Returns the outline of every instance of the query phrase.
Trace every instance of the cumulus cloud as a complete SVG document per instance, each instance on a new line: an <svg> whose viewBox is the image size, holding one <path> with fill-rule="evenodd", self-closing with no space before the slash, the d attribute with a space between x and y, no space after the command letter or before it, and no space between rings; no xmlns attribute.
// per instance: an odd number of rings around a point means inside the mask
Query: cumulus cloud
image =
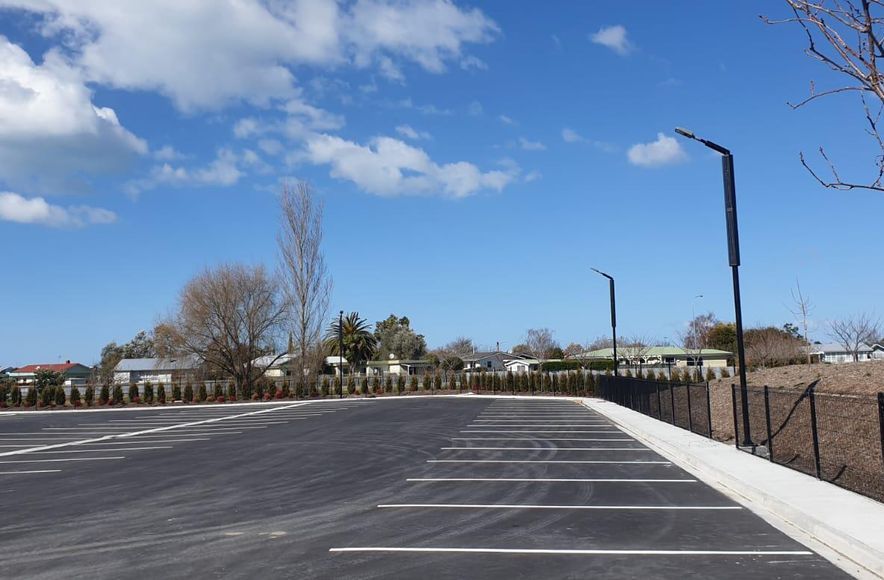
<svg viewBox="0 0 884 580"><path fill-rule="evenodd" d="M580 134L573 130L569 128L563 128L561 134L564 141L568 143L572 143L581 142L585 140Z"/></svg>
<svg viewBox="0 0 884 580"><path fill-rule="evenodd" d="M428 132L424 131L420 131L416 130L409 125L398 125L395 129L398 134L404 137L414 140L426 140L431 138L431 136Z"/></svg>
<svg viewBox="0 0 884 580"><path fill-rule="evenodd" d="M612 50L620 56L624 56L630 53L634 47L627 37L627 31L625 27L621 25L602 27L599 31L589 36L592 42L606 47Z"/></svg>
<svg viewBox="0 0 884 580"><path fill-rule="evenodd" d="M48 203L44 198L40 197L27 198L16 193L8 192L0 192L0 220L26 224L36 224L53 227L60 227L77 228L95 224L107 224L115 222L117 218L115 213L109 210L87 206L76 206L64 207Z"/></svg>
<svg viewBox="0 0 884 580"><path fill-rule="evenodd" d="M93 105L91 92L86 86L78 71L68 66L56 52L48 52L42 64L35 64L23 49L0 35L0 177L10 185L42 191L77 188L65 182L65 176L72 174L117 172L127 167L134 157L148 152L147 144L121 125L114 110Z"/></svg>
<svg viewBox="0 0 884 580"><path fill-rule="evenodd" d="M523 137L518 138L519 147L522 149L528 151L536 151L545 150L546 146L542 142L536 141L531 141Z"/></svg>
<svg viewBox="0 0 884 580"><path fill-rule="evenodd" d="M316 134L307 139L302 152L292 158L293 162L306 162L318 165L329 165L331 177L351 181L364 191L381 196L420 195L440 195L456 198L464 198L485 189L499 191L518 177L517 169L482 171L472 163L460 162L441 164L434 162L425 151L391 137L376 137L365 145L326 134Z"/></svg>
<svg viewBox="0 0 884 580"><path fill-rule="evenodd" d="M119 0L0 0L0 7L21 8L42 16L44 35L65 41L74 64L86 72L89 80L121 89L157 91L169 97L181 111L216 109L237 100L261 104L291 96L296 82L289 67L303 65L377 67L385 74L396 76L399 61L409 61L433 73L443 72L449 62L462 63L466 44L491 42L499 32L496 24L478 9L463 9L447 0L358 0L354 2L301 0L287 2L251 0L157 0L127 4L126 10L119 9Z"/></svg>
<svg viewBox="0 0 884 580"><path fill-rule="evenodd" d="M498 116L498 120L502 123L506 125L515 125L516 123L513 119L506 115L502 114Z"/></svg>
<svg viewBox="0 0 884 580"><path fill-rule="evenodd" d="M217 151L215 159L201 166L172 165L169 161L152 167L148 177L133 180L126 184L125 190L128 195L135 197L146 191L154 189L161 185L180 187L185 186L211 186L228 187L236 184L246 173L245 168L249 167L261 172L266 172L267 166L257 153L249 149L244 149L240 154L228 148L222 148Z"/></svg>
<svg viewBox="0 0 884 580"><path fill-rule="evenodd" d="M637 166L649 168L657 167L679 163L687 160L687 155L681 147L678 141L674 138L666 135L662 133L658 133L656 141L648 143L642 143L633 145L627 152L627 156L630 163Z"/></svg>

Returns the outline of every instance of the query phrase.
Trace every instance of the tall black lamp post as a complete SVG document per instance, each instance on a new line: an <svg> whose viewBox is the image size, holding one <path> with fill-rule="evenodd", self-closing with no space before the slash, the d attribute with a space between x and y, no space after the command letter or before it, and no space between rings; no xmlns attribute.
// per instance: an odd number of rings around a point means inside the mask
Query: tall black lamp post
<svg viewBox="0 0 884 580"><path fill-rule="evenodd" d="M594 271L609 280L611 318L612 332L613 348L614 370L614 375L618 376L617 336L616 335L616 317L615 294L615 285L614 278L608 274L595 268L590 268Z"/></svg>
<svg viewBox="0 0 884 580"><path fill-rule="evenodd" d="M339 399L343 399L343 327L342 323L343 315L343 309L339 313L339 330L338 334L339 350L339 371L340 375L339 390Z"/></svg>
<svg viewBox="0 0 884 580"><path fill-rule="evenodd" d="M733 155L728 149L711 141L698 137L692 132L683 128L676 128L675 132L685 137L699 142L722 155L722 166L729 258L729 263L732 269L737 347L741 400L741 407L743 430L742 446L752 446L748 404L748 393L746 372L739 277L740 255L735 186Z"/></svg>

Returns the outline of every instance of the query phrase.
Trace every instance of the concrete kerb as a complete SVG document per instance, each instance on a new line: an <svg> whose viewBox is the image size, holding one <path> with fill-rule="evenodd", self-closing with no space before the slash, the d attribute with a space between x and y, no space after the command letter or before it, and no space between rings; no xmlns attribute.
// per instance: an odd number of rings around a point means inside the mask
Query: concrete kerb
<svg viewBox="0 0 884 580"><path fill-rule="evenodd" d="M609 418L624 431L704 482L718 489L780 530L805 544L845 571L859 578L884 578L884 504L745 453L725 444L689 432L615 404L595 399L585 399L583 405Z"/></svg>

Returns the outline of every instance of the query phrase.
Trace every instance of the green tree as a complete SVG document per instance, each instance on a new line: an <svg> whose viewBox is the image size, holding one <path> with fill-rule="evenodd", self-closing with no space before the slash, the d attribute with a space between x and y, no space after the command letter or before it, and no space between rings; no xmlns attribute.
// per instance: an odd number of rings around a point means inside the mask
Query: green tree
<svg viewBox="0 0 884 580"><path fill-rule="evenodd" d="M734 323L716 322L709 330L707 334L707 339L706 346L709 348L724 350L732 353L736 353L736 329Z"/></svg>
<svg viewBox="0 0 884 580"><path fill-rule="evenodd" d="M128 342L120 346L115 342L108 343L101 351L101 359L97 367L100 380L109 382L113 377L113 371L119 361L125 358L151 358L157 356L155 347L153 334L145 331L140 331Z"/></svg>
<svg viewBox="0 0 884 580"><path fill-rule="evenodd" d="M42 392L43 388L62 385L64 382L64 377L63 373L44 368L40 368L35 371L34 381L38 392Z"/></svg>
<svg viewBox="0 0 884 580"><path fill-rule="evenodd" d="M406 317L398 317L392 314L385 320L376 322L374 334L377 340L379 358L386 360L393 354L395 358L404 359L418 359L426 353L427 348L424 336L415 333L410 326L410 320Z"/></svg>
<svg viewBox="0 0 884 580"><path fill-rule="evenodd" d="M339 355L340 342L343 342L343 355L353 371L357 370L366 362L373 358L377 350L377 339L370 329L368 322L359 316L358 312L352 312L344 317L342 322L336 319L330 324L325 337L325 346L328 353L333 356ZM342 335L339 341L339 331Z"/></svg>

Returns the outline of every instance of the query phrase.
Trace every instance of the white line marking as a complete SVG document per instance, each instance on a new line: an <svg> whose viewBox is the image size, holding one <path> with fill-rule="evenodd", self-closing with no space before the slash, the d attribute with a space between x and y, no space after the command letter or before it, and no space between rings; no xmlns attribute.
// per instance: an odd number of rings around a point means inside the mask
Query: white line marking
<svg viewBox="0 0 884 580"><path fill-rule="evenodd" d="M551 427L562 428L587 427L601 427L608 426L611 424L603 423L566 424L554 424L543 423L532 425L522 424L471 424L467 426L470 428L495 428L499 427L514 428L531 428L547 426Z"/></svg>
<svg viewBox="0 0 884 580"><path fill-rule="evenodd" d="M453 459L449 460L443 460L433 459L426 462L431 463L530 463L574 464L654 464L669 465L670 461L634 461L580 460L457 460Z"/></svg>
<svg viewBox="0 0 884 580"><path fill-rule="evenodd" d="M128 438L143 435L162 433L168 436L170 430L179 429L175 434L184 434L184 427L213 426L227 418L221 417L176 425L120 434L106 435L99 437L66 442L62 443L12 451L0 452L0 457L23 454L55 448L87 444L110 440L116 438ZM241 417L258 415L285 409L295 408L307 404L303 402L299 402L288 405L269 407L236 415L232 415L229 417ZM220 431L214 431L209 433L220 433ZM194 430L189 434L197 434ZM230 433L239 433L237 430Z"/></svg>
<svg viewBox="0 0 884 580"><path fill-rule="evenodd" d="M0 461L0 464L12 464L29 463L52 462L75 461L111 460L116 460L125 459L125 456L113 456L111 457L79 458L68 458L46 459L13 460L9 461L5 460Z"/></svg>
<svg viewBox="0 0 884 580"><path fill-rule="evenodd" d="M580 549L514 549L492 548L426 548L404 547L347 547L345 548L332 548L328 551L335 553L360 552L396 552L419 553L478 553L501 554L574 555L641 555L664 556L809 556L814 552L797 550L793 551L745 550L739 551L693 550L602 550Z"/></svg>
<svg viewBox="0 0 884 580"><path fill-rule="evenodd" d="M408 478L406 482L553 482L606 483L604 482L619 483L696 483L697 479L633 479L611 478Z"/></svg>
<svg viewBox="0 0 884 580"><path fill-rule="evenodd" d="M467 450L500 451L512 450L527 451L619 451L632 451L651 452L652 450L648 448L625 448L621 447L617 448L587 447L576 448L550 447L441 447L440 450L456 450L460 451Z"/></svg>
<svg viewBox="0 0 884 580"><path fill-rule="evenodd" d="M474 441L532 441L536 442L555 441L637 441L632 438L506 438L502 437L498 438L466 437L452 437L451 440Z"/></svg>
<svg viewBox="0 0 884 580"><path fill-rule="evenodd" d="M565 505L507 504L379 504L377 508L425 508L429 509L442 508L467 509L562 509L595 510L677 510L702 511L709 510L743 510L742 506L659 506L613 505Z"/></svg>
<svg viewBox="0 0 884 580"><path fill-rule="evenodd" d="M598 433L616 433L616 429L614 430L570 430L566 431L556 430L461 430L460 433L521 433L525 434L536 433L571 433L575 434Z"/></svg>
<svg viewBox="0 0 884 580"><path fill-rule="evenodd" d="M91 447L87 449L67 450L54 450L35 452L35 454L43 455L52 454L86 453L101 452L115 452L132 451L145 450L168 449L173 449L173 446L150 446L146 447L140 447L118 448L104 449Z"/></svg>
<svg viewBox="0 0 884 580"><path fill-rule="evenodd" d="M28 470L18 471L4 472L0 472L0 475L5 475L28 474L51 473L61 472L63 470L57 469L53 469L49 470Z"/></svg>
<svg viewBox="0 0 884 580"><path fill-rule="evenodd" d="M144 440L140 439L137 441L105 441L94 443L84 444L89 446L96 445L128 445L139 442L154 444L176 443L183 442L206 441L210 441L212 438L184 438L180 439L172 439L162 440L150 439Z"/></svg>

